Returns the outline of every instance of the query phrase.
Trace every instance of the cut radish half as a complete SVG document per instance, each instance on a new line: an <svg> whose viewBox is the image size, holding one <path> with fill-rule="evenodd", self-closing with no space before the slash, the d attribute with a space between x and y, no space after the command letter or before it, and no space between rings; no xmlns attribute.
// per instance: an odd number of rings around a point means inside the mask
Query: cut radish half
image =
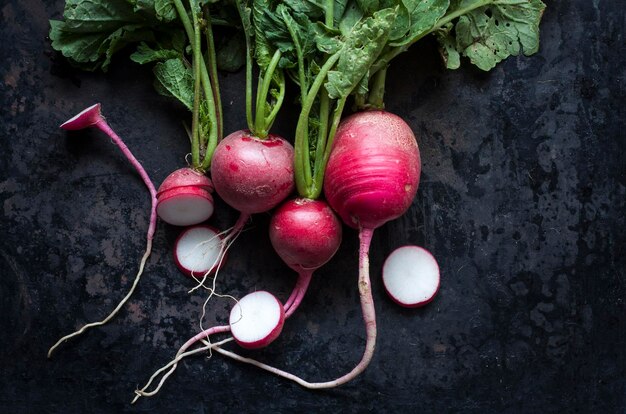
<svg viewBox="0 0 626 414"><path fill-rule="evenodd" d="M176 241L174 247L174 260L179 269L185 274L189 276L202 277L207 274L216 270L219 265L220 255L222 247L222 239L217 230L209 226L201 225L185 229L179 236ZM221 263L222 265L225 259L225 254Z"/></svg>
<svg viewBox="0 0 626 414"><path fill-rule="evenodd" d="M268 345L278 337L283 327L285 316L283 305L279 302L277 298L267 291L258 291L245 296L235 305L231 311L229 321L232 335L237 343L244 348L249 349L255 349L264 347Z"/></svg>
<svg viewBox="0 0 626 414"><path fill-rule="evenodd" d="M208 191L211 193L214 191L213 185L211 181L205 174L187 167L176 170L166 177L158 189L157 193L157 197L159 197L168 191L176 188L191 187L199 187Z"/></svg>
<svg viewBox="0 0 626 414"><path fill-rule="evenodd" d="M422 306L432 301L439 288L440 280L439 266L429 251L417 246L403 246L393 251L386 260L383 266L382 278L386 291L395 302L402 306L411 308Z"/></svg>
<svg viewBox="0 0 626 414"><path fill-rule="evenodd" d="M185 187L174 188L160 194L158 198L157 213L162 220L170 224L178 226L186 226L198 224L210 218L214 210L213 199L210 193L202 187L191 186Z"/></svg>

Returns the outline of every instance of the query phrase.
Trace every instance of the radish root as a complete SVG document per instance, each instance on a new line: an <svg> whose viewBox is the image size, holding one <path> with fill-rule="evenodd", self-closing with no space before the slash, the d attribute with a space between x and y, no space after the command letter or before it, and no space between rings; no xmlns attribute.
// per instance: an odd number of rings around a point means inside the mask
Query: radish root
<svg viewBox="0 0 626 414"><path fill-rule="evenodd" d="M214 344L208 343L207 345L204 340L213 334L231 331L230 330L230 326L225 325L223 326L217 326L203 331L191 338L181 346L174 359L154 373L144 387L135 391L136 397L132 400L131 404L136 402L141 397L147 397L155 395L161 388L167 378L174 372L177 367L178 362L184 358L215 347L233 340L232 336ZM169 371L165 373L154 390L149 392L146 390L152 383L157 376L169 368ZM191 351L184 352L198 341L202 341L206 344L205 346Z"/></svg>
<svg viewBox="0 0 626 414"><path fill-rule="evenodd" d="M113 318L125 304L133 294L139 282L146 263L151 253L152 246L152 242L156 228L157 219L156 208L157 200L156 195L157 191L145 170L122 140L109 126L99 112L99 104L91 108L98 108L94 118L95 122L87 126L95 126L107 135L120 149L139 174L149 191L151 200L151 211L146 238L146 248L140 263L138 271L129 291L112 312L103 320L85 325L77 331L63 337L56 342L49 350L47 355L49 359L55 350L65 341L81 334L87 329L105 324ZM77 116L80 117L85 111ZM92 110L91 115L95 114Z"/></svg>

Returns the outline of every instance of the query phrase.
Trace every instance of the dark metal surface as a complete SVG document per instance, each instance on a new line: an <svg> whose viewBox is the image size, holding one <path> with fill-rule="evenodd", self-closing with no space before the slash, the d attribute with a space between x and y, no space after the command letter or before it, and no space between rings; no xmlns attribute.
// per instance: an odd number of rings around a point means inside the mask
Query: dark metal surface
<svg viewBox="0 0 626 414"><path fill-rule="evenodd" d="M178 230L160 224L153 253L136 296L113 322L63 346L51 361L44 355L51 344L83 323L101 318L126 293L143 249L149 202L141 181L110 142L96 131L67 134L57 128L59 123L98 100L113 127L123 137L157 183L183 163L187 145L181 122L190 118L183 110L152 91L149 71L118 58L108 74L87 74L70 69L47 42L48 18L60 16L62 1L5 1L0 8L0 103L2 236L0 242L0 413L238 412L338 412L623 413L626 409L625 362L625 226L626 197L624 92L626 53L623 34L624 12L620 3L580 0L549 3L544 19L540 54L510 59L488 75L466 68L452 73L441 70L433 44L421 45L393 63L389 75L387 109L404 117L417 134L423 161L422 185L408 215L376 231L372 245L371 268L379 327L378 349L370 368L354 382L333 390L314 393L255 369L217 356L186 359L157 397L129 406L135 387L144 383L153 371L170 360L178 346L197 330L203 292L187 293L192 284L175 269L170 250ZM358 245L355 232L348 230L339 254L317 274L300 310L287 322L282 337L267 350L247 353L313 380L328 380L347 371L360 359L364 338L356 287ZM239 297L255 289L267 289L285 299L296 279L265 242L268 215L259 215L236 243L218 283L219 290ZM423 309L401 310L385 296L379 276L383 258L395 247L409 243L424 245L440 260L443 286L435 301ZM244 127L242 75L223 77L226 130ZM217 298L209 304L208 323L225 321L232 302ZM224 229L234 223L235 213L221 204L211 223ZM275 131L291 137L295 113L287 111Z"/></svg>

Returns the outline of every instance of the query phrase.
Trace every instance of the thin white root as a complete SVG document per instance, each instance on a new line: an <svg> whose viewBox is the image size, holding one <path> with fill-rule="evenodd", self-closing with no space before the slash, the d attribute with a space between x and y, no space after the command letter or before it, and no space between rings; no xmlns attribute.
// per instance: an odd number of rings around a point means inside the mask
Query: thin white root
<svg viewBox="0 0 626 414"><path fill-rule="evenodd" d="M129 291L123 299L119 303L115 309L104 319L100 321L91 323L85 325L77 331L74 332L59 339L49 350L47 355L49 359L58 346L59 347L62 343L71 338L81 334L86 330L93 327L104 325L114 317L130 298L134 292L139 282L147 260L151 254L152 240L148 239L146 247L146 250L141 260L138 272Z"/></svg>
<svg viewBox="0 0 626 414"><path fill-rule="evenodd" d="M206 346L182 353L179 351L174 359L154 373L143 388L135 390L135 396L131 403L132 405L141 397L147 397L156 395L162 387L168 377L176 370L178 362L184 358L208 350L210 351L214 347L222 345L233 340L233 338L228 338L215 343L211 343L205 340L202 341ZM156 388L152 391L145 391L152 383L159 374L168 369L169 367L169 371L163 375Z"/></svg>

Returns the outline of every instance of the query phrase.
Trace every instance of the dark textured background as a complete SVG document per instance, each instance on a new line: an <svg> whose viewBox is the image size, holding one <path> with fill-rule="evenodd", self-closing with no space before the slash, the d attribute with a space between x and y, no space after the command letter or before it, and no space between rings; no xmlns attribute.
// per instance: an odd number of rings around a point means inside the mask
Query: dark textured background
<svg viewBox="0 0 626 414"><path fill-rule="evenodd" d="M153 92L149 71L118 58L108 74L86 74L73 70L49 47L47 19L60 17L63 1L5 1L0 8L0 139L0 207L3 211L0 246L0 413L236 412L345 412L622 413L626 411L625 358L626 178L624 92L626 53L623 34L625 19L622 2L578 0L549 3L543 22L540 54L529 58L511 58L487 75L469 67L450 73L441 68L434 45L426 41L391 65L386 106L412 124L422 151L423 173L420 191L407 215L375 232L370 263L380 331L376 356L364 375L335 391L311 392L265 373L218 356L185 360L158 396L131 407L132 391L171 358L177 347L196 330L202 293L186 294L191 282L176 271L169 254L177 230L160 225L153 252L137 294L113 322L63 346L52 360L45 359L46 350L57 338L107 313L127 291L144 244L148 202L142 183L112 144L98 132L65 134L56 125L98 100L113 127L123 137L157 183L181 164L188 148L180 121L190 118L183 110ZM364 337L356 289L357 237L348 229L340 253L318 273L301 308L286 325L282 337L267 350L254 353L258 358L315 380L325 380L346 372L360 358ZM385 296L378 276L384 256L406 242L427 246L441 262L442 288L435 301L423 309L401 310ZM226 271L220 276L219 290L239 297L255 289L268 289L285 299L295 279L264 241L268 217L261 214L233 248ZM226 131L244 127L242 75L223 77ZM228 300L213 300L207 320L224 322L231 304ZM232 224L236 214L222 205L212 223L223 228ZM294 113L287 112L275 131L291 137Z"/></svg>

